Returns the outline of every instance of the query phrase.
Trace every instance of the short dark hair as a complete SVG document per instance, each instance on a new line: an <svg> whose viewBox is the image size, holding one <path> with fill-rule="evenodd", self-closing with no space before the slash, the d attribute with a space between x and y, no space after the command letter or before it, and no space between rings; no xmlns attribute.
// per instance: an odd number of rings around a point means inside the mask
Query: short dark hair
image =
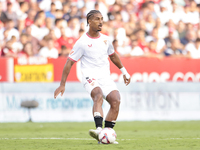
<svg viewBox="0 0 200 150"><path fill-rule="evenodd" d="M87 15L87 26L89 24L88 19L89 21L90 17L94 15L95 14L100 13L100 14L102 13L98 10L91 10Z"/></svg>
<svg viewBox="0 0 200 150"><path fill-rule="evenodd" d="M22 2L20 2L19 5L21 7L23 7L21 6L27 2L24 1Z"/></svg>
<svg viewBox="0 0 200 150"><path fill-rule="evenodd" d="M60 21L62 21L62 19L56 19L55 21L55 25Z"/></svg>
<svg viewBox="0 0 200 150"><path fill-rule="evenodd" d="M52 1L51 6L56 4L53 2Z"/></svg>
<svg viewBox="0 0 200 150"><path fill-rule="evenodd" d="M61 45L61 49L64 50L62 49L66 49L68 48L64 45Z"/></svg>
<svg viewBox="0 0 200 150"><path fill-rule="evenodd" d="M198 38L197 37L196 42L200 42L200 38Z"/></svg>

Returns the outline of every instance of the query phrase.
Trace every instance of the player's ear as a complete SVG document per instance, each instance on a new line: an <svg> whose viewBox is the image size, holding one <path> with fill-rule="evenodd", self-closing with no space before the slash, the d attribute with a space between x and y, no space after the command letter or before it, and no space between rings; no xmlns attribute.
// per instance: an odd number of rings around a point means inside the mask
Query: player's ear
<svg viewBox="0 0 200 150"><path fill-rule="evenodd" d="M88 21L88 25L92 24L91 23L91 17Z"/></svg>

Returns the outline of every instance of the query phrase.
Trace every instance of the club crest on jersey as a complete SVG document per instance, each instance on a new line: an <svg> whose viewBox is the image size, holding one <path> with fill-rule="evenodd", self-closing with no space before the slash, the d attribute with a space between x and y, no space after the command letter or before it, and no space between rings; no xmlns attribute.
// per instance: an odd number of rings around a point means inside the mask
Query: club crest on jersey
<svg viewBox="0 0 200 150"><path fill-rule="evenodd" d="M104 40L104 42L107 46L107 40Z"/></svg>
<svg viewBox="0 0 200 150"><path fill-rule="evenodd" d="M92 47L92 43L91 45L87 45L90 47Z"/></svg>

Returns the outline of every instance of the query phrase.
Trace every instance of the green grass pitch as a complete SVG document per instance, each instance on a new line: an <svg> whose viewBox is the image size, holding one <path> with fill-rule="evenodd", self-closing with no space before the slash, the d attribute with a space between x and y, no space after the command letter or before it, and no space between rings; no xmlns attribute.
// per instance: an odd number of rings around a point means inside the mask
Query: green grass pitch
<svg viewBox="0 0 200 150"><path fill-rule="evenodd" d="M103 144L99 144L88 135L88 130L94 128L94 122L85 122L75 123L71 122L49 123L0 123L0 150L200 150L200 121L176 122L157 121L143 122L139 122L136 121L132 122L117 122L115 129L117 136L118 145L110 144L107 145Z"/></svg>

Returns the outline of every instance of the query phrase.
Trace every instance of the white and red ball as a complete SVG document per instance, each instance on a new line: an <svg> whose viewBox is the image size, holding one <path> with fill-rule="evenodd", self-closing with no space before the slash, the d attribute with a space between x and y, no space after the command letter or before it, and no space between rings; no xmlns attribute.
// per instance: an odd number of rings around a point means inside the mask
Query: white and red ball
<svg viewBox="0 0 200 150"><path fill-rule="evenodd" d="M111 128L104 128L104 130L103 128L99 134L99 141L104 144L110 144L115 142L117 136L115 130Z"/></svg>

